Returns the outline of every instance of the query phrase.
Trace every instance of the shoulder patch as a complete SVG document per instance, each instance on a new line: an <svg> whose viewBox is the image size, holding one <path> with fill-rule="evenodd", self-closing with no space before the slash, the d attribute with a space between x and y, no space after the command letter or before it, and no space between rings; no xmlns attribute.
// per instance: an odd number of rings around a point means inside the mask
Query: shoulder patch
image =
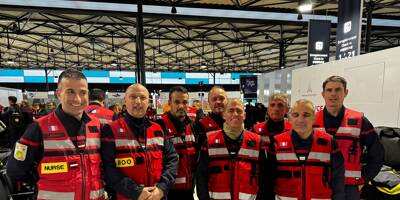
<svg viewBox="0 0 400 200"><path fill-rule="evenodd" d="M347 121L348 125L358 125L358 120L353 118L348 119L348 123Z"/></svg>
<svg viewBox="0 0 400 200"><path fill-rule="evenodd" d="M28 148L28 146L20 143L18 141L15 146L14 157L17 160L21 161L25 161Z"/></svg>
<svg viewBox="0 0 400 200"><path fill-rule="evenodd" d="M98 133L99 131L97 127L95 126L88 126L90 133Z"/></svg>
<svg viewBox="0 0 400 200"><path fill-rule="evenodd" d="M159 137L163 137L163 132L158 130L159 131L155 131L154 134L155 136Z"/></svg>
<svg viewBox="0 0 400 200"><path fill-rule="evenodd" d="M323 138L318 138L317 141L318 144L323 145L327 145L328 144L328 140Z"/></svg>
<svg viewBox="0 0 400 200"><path fill-rule="evenodd" d="M256 141L254 140L249 140L248 142L247 140L246 146L249 147L256 147Z"/></svg>

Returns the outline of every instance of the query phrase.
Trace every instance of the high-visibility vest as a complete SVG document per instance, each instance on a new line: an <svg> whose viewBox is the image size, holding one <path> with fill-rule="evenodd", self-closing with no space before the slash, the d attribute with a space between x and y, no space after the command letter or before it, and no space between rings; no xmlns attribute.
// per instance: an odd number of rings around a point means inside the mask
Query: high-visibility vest
<svg viewBox="0 0 400 200"><path fill-rule="evenodd" d="M289 131L293 128L292 127L291 123L285 120L284 123L284 128L282 132L278 133L272 132L268 132L268 127L267 129L268 123L268 121L262 122L255 125L254 126L254 131L255 133L260 135L263 142L264 141L266 144L266 146L267 148L269 143L270 145L272 137L278 134Z"/></svg>
<svg viewBox="0 0 400 200"><path fill-rule="evenodd" d="M107 124L111 122L112 122L113 118L114 112L106 108L96 105L90 105L85 108L85 112L86 112L90 115L92 115L96 117L102 124Z"/></svg>
<svg viewBox="0 0 400 200"><path fill-rule="evenodd" d="M192 132L190 124L186 124L186 131L184 136L179 135L175 127L172 122L167 115L166 115L161 118L165 125L165 129L168 131L168 136L171 140L174 146L179 157L178 167L177 170L178 170L177 175L175 181L174 189L184 189L189 190L193 189L193 179L194 175L193 173L195 169L197 156L196 150L194 145L195 141L195 137Z"/></svg>
<svg viewBox="0 0 400 200"><path fill-rule="evenodd" d="M239 200L248 200L256 198L258 190L258 183L259 165L258 167L259 153L261 148L260 141L260 136L254 133L245 130L244 133L242 144L235 159L231 158L224 140L223 130L213 132L209 135L207 140L208 144L208 153L209 157L208 172L208 187L210 199Z"/></svg>
<svg viewBox="0 0 400 200"><path fill-rule="evenodd" d="M188 106L187 111L187 115L190 119L190 120L194 121L196 119L197 115L197 110L194 108L190 106Z"/></svg>
<svg viewBox="0 0 400 200"><path fill-rule="evenodd" d="M221 128L223 127L219 127L217 123L216 123L209 115L205 117L199 120L199 121L202 125L204 127L205 133L206 135L207 133L207 136L212 132L219 130L223 129Z"/></svg>
<svg viewBox="0 0 400 200"><path fill-rule="evenodd" d="M275 150L277 162L277 180L275 188L276 199L299 199L303 200L322 199L331 199L332 193L330 186L331 182L331 172L330 157L333 152L332 147L332 136L326 133L316 130L314 131L313 142L307 157L297 157L295 149L291 137L292 132L286 132L275 136Z"/></svg>
<svg viewBox="0 0 400 200"><path fill-rule="evenodd" d="M334 137L338 144L338 146L342 153L344 158L345 172L345 185L362 185L364 182L361 175L362 175L361 170L362 170L361 161L362 149L360 145L360 137L362 124L362 120L363 114L359 112L346 108L344 112L344 116L340 126L334 136ZM326 132L324 122L323 109L316 114L316 119L314 127L321 131Z"/></svg>
<svg viewBox="0 0 400 200"><path fill-rule="evenodd" d="M53 112L48 115L41 118L37 121L41 130L43 138L43 157L38 166L39 179L38 184L38 199L76 199L99 200L104 199L104 193L103 182L101 172L101 159L99 151L100 147L100 123L96 118L89 116L91 121L85 124L85 134L78 133L77 138L77 148L70 138L65 128L56 114Z"/></svg>
<svg viewBox="0 0 400 200"><path fill-rule="evenodd" d="M124 118L121 118L109 124L115 140L116 154L115 160L117 169L119 169L122 174L132 179L135 183L144 187L152 187L159 182L162 172L163 166L164 135L160 126L154 122L150 122L151 126L145 129L146 142L145 144L141 144L128 126ZM117 199L130 199L120 194L117 194Z"/></svg>

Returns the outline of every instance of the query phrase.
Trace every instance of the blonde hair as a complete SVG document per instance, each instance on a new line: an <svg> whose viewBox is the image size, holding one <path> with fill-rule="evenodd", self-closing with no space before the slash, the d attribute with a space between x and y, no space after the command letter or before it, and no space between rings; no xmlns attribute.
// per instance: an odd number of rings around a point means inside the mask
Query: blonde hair
<svg viewBox="0 0 400 200"><path fill-rule="evenodd" d="M227 107L231 104L235 102L239 103L242 107L244 110L244 104L242 100L238 98L229 98L227 102ZM227 111L227 109L224 110Z"/></svg>
<svg viewBox="0 0 400 200"><path fill-rule="evenodd" d="M288 96L286 94L282 93L275 93L271 95L268 100L268 104L270 104L272 101L277 100L283 101L287 107L289 106L288 101Z"/></svg>
<svg viewBox="0 0 400 200"><path fill-rule="evenodd" d="M313 111L312 114L315 115L315 110L314 105L310 100L304 99L300 99L296 101L295 101L293 105L292 106L291 110L292 110L298 107L299 106L303 105Z"/></svg>

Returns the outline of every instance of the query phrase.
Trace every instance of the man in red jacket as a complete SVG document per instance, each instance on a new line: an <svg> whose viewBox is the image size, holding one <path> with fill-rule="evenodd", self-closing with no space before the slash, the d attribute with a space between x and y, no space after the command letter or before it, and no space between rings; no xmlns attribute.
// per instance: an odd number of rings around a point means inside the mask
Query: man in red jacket
<svg viewBox="0 0 400 200"><path fill-rule="evenodd" d="M85 112L94 116L102 123L100 124L105 124L109 123L114 120L118 119L118 116L112 111L106 108L104 104L105 100L105 94L103 90L98 88L92 88L94 89L90 90L89 99L90 100L89 104L90 105L85 108Z"/></svg>
<svg viewBox="0 0 400 200"><path fill-rule="evenodd" d="M323 88L322 95L325 101L325 105L324 109L318 112L316 116L315 127L334 136L344 157L345 165L345 186L346 200L356 200L360 199L360 191L363 184L368 182L376 176L380 170L382 166L384 155L383 147L380 143L376 132L373 126L367 118L361 113L345 107L343 104L344 100L348 93L347 84L346 80L342 77L338 76L331 76L324 81L322 87Z"/></svg>
<svg viewBox="0 0 400 200"><path fill-rule="evenodd" d="M289 121L285 120L285 116L289 109L288 103L288 99L286 94L276 93L269 96L268 106L267 110L268 120L255 125L253 129L255 133L259 134L264 142L268 145L273 137L274 136L283 132L289 131L292 127Z"/></svg>
<svg viewBox="0 0 400 200"><path fill-rule="evenodd" d="M53 112L41 118L29 126L21 138L16 144L13 153L7 165L7 173L12 180L33 183L37 182L38 190L37 199L41 200L46 199L67 199L98 200L105 199L101 169L100 148L100 122L95 118L86 114L84 110L88 103L88 83L86 77L79 71L72 69L68 69L60 74L56 94L60 102L60 106Z"/></svg>

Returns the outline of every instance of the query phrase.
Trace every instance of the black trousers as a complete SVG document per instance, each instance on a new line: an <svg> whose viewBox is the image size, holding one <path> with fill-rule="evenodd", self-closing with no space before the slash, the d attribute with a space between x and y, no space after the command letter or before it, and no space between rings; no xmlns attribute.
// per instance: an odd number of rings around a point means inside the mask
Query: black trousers
<svg viewBox="0 0 400 200"><path fill-rule="evenodd" d="M350 185L345 185L345 199L348 200L360 200L360 192L358 190L358 186Z"/></svg>
<svg viewBox="0 0 400 200"><path fill-rule="evenodd" d="M168 192L167 199L168 200L192 200L194 199L193 196L194 195L193 190L182 190L172 189Z"/></svg>

